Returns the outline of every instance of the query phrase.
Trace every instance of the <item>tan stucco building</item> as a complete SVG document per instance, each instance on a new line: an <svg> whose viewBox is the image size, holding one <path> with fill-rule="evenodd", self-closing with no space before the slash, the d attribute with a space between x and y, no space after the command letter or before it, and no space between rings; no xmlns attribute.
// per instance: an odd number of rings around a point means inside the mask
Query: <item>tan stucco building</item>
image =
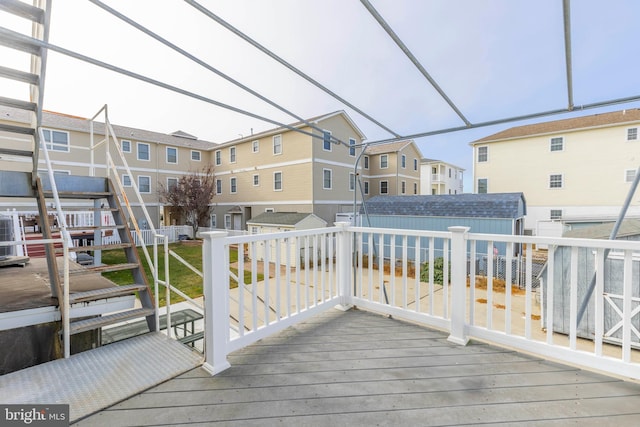
<svg viewBox="0 0 640 427"><path fill-rule="evenodd" d="M312 213L332 225L338 213L352 213L355 199L359 207L362 197L357 187L355 165L366 137L343 110L306 120L321 132L303 123L296 123L220 144L201 140L182 131L166 134L122 126L113 126L131 173L120 167L118 176L125 188L131 188L127 195L137 216L141 217L141 203L134 197L133 184L138 186L145 205L155 225L168 225L180 222L162 202L159 193L161 186L167 187L182 175L200 171L209 164L213 166L216 182L216 192L211 207L210 227L245 231L247 220L264 212L287 212ZM84 118L46 111L43 115L43 126L55 173L81 175L106 176L104 145L91 154L90 122ZM369 147L361 159L358 168L365 198L380 194L415 194L419 184L419 166L420 152L412 140ZM0 122L10 124L27 122L21 111L5 107L1 110ZM19 207L13 200L0 200L0 209L14 208L24 211L37 211L35 201L24 199ZM0 168L8 161L24 161L24 171L30 171L30 158L7 158L5 154L0 159ZM93 144L97 145L104 137L104 124L95 123ZM0 144L11 146L17 136L0 133ZM45 170L44 161L41 156L40 163Z"/></svg>
<svg viewBox="0 0 640 427"><path fill-rule="evenodd" d="M538 235L558 235L567 229L615 220L625 200L640 163L640 142L638 131L640 124L640 109L631 109L511 128L472 142L473 152L473 164L474 192L481 193L524 192L528 207L525 228ZM637 194L632 200L627 217L640 217L640 199Z"/></svg>

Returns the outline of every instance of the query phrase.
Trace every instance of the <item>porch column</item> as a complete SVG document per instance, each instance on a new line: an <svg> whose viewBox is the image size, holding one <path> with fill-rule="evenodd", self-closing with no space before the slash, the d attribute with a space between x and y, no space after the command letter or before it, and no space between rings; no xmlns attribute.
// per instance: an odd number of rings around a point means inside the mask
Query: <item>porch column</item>
<svg viewBox="0 0 640 427"><path fill-rule="evenodd" d="M447 340L454 343L462 345L467 345L468 339L465 328L466 310L466 274L467 256L466 252L468 227L454 226L447 229L452 233L451 240L451 327L450 334Z"/></svg>
<svg viewBox="0 0 640 427"><path fill-rule="evenodd" d="M213 375L223 371L231 366L227 359L227 343L229 339L229 277L227 255L224 244L224 238L229 234L225 231L203 232L203 275L205 339L204 347L205 361L203 368Z"/></svg>
<svg viewBox="0 0 640 427"><path fill-rule="evenodd" d="M336 275L337 283L340 294L340 303L336 308L346 311L352 308L351 299L351 287L350 274L352 266L352 255L350 241L350 233L346 230L350 226L350 222L335 222L334 225L340 229L337 233L336 244Z"/></svg>

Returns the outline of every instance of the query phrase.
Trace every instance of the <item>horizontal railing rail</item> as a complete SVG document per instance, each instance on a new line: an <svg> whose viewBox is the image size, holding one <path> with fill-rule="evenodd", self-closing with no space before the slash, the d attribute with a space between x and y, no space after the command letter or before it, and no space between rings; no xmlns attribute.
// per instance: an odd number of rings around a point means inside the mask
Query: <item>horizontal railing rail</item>
<svg viewBox="0 0 640 427"><path fill-rule="evenodd" d="M206 367L214 374L228 368L227 354L317 313L338 305L343 308L352 305L449 331L451 342L464 344L470 339L479 339L617 375L640 379L640 248L640 242L469 233L466 227L452 227L447 231L424 231L357 227L340 222L335 228L230 237L224 232L204 233L205 241L203 250L206 333L207 342ZM238 287L229 291L229 274L219 274L232 267L237 269ZM589 302L585 316L578 322L577 308L586 297ZM232 248L238 251L238 262L231 263ZM588 288L593 277L596 285L592 293ZM549 251L534 251L543 244ZM241 284L244 270L247 283ZM259 271L265 277L258 281Z"/></svg>

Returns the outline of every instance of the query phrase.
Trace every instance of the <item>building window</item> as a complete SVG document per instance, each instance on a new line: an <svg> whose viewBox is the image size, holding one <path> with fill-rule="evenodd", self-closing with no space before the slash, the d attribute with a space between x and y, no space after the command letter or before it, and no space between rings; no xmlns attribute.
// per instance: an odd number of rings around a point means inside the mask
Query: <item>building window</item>
<svg viewBox="0 0 640 427"><path fill-rule="evenodd" d="M217 218L216 214L212 214L211 216L210 214L210 224L211 228L215 229L217 226Z"/></svg>
<svg viewBox="0 0 640 427"><path fill-rule="evenodd" d="M388 181L381 181L380 184L380 194L388 194Z"/></svg>
<svg viewBox="0 0 640 427"><path fill-rule="evenodd" d="M330 169L323 169L323 189L329 189L329 191L332 187L332 170Z"/></svg>
<svg viewBox="0 0 640 427"><path fill-rule="evenodd" d="M487 162L488 160L488 147L486 146L480 146L482 147L478 147L477 156L477 162Z"/></svg>
<svg viewBox="0 0 640 427"><path fill-rule="evenodd" d="M58 151L69 152L69 132L58 131L47 129L43 129L43 132L47 150L54 151Z"/></svg>
<svg viewBox="0 0 640 427"><path fill-rule="evenodd" d="M401 194L406 194L406 181L401 181Z"/></svg>
<svg viewBox="0 0 640 427"><path fill-rule="evenodd" d="M178 158L177 149L172 147L167 147L166 150L166 162L172 164L176 164L178 160Z"/></svg>
<svg viewBox="0 0 640 427"><path fill-rule="evenodd" d="M418 184L416 183L414 183L413 188L414 186L413 194L416 195L418 194Z"/></svg>
<svg viewBox="0 0 640 427"><path fill-rule="evenodd" d="M631 128L627 129L627 141L631 141L638 140L638 129L637 127L635 128Z"/></svg>
<svg viewBox="0 0 640 427"><path fill-rule="evenodd" d="M452 178L452 171L450 167L448 170L448 174L449 178Z"/></svg>
<svg viewBox="0 0 640 427"><path fill-rule="evenodd" d="M388 155L386 154L384 154L380 156L380 168L385 169L383 168L388 168Z"/></svg>
<svg viewBox="0 0 640 427"><path fill-rule="evenodd" d="M369 169L369 156L364 156L364 169Z"/></svg>
<svg viewBox="0 0 640 427"><path fill-rule="evenodd" d="M629 183L634 181L636 174L636 170L632 169L628 170L625 170L625 182Z"/></svg>
<svg viewBox="0 0 640 427"><path fill-rule="evenodd" d="M215 165L221 165L221 152L222 151L219 150L215 151Z"/></svg>
<svg viewBox="0 0 640 427"><path fill-rule="evenodd" d="M331 132L329 131L323 131L323 150L327 151L331 151Z"/></svg>
<svg viewBox="0 0 640 427"><path fill-rule="evenodd" d="M194 161L201 161L201 151L191 150L191 160Z"/></svg>
<svg viewBox="0 0 640 427"><path fill-rule="evenodd" d="M367 195L369 194L369 183L368 181L364 181L364 194Z"/></svg>
<svg viewBox="0 0 640 427"><path fill-rule="evenodd" d="M151 193L151 184L150 186L151 178L148 176L138 176L138 189L140 193Z"/></svg>
<svg viewBox="0 0 640 427"><path fill-rule="evenodd" d="M216 182L216 193L217 195L222 194L222 181L219 179L217 179Z"/></svg>
<svg viewBox="0 0 640 427"><path fill-rule="evenodd" d="M550 139L550 151L563 151L563 138L561 137L555 137Z"/></svg>
<svg viewBox="0 0 640 427"><path fill-rule="evenodd" d="M349 191L355 191L355 185L356 187L355 179L355 175L354 173L350 173L349 176Z"/></svg>
<svg viewBox="0 0 640 427"><path fill-rule="evenodd" d="M259 186L259 176L258 174L254 174L253 177L253 186Z"/></svg>
<svg viewBox="0 0 640 427"><path fill-rule="evenodd" d="M125 174L123 175L122 176L122 185L125 187L131 187L132 185L131 177L129 175Z"/></svg>
<svg viewBox="0 0 640 427"><path fill-rule="evenodd" d="M178 179L176 178L167 178L167 189L170 190L174 189L177 185L178 183Z"/></svg>
<svg viewBox="0 0 640 427"><path fill-rule="evenodd" d="M481 178L483 179L478 179L477 184L477 193L480 194L486 194L488 191L488 180L485 178Z"/></svg>
<svg viewBox="0 0 640 427"><path fill-rule="evenodd" d="M557 219L561 219L562 217L562 210L560 209L551 209L550 212L550 219L552 220Z"/></svg>
<svg viewBox="0 0 640 427"><path fill-rule="evenodd" d="M130 153L131 151L131 141L127 140L121 140L121 147L122 151L126 153Z"/></svg>
<svg viewBox="0 0 640 427"><path fill-rule="evenodd" d="M280 135L277 135L273 136L273 153L274 155L278 155L282 154L282 136Z"/></svg>
<svg viewBox="0 0 640 427"><path fill-rule="evenodd" d="M414 171L417 171L418 169L418 159L414 159L413 164L414 162Z"/></svg>
<svg viewBox="0 0 640 427"><path fill-rule="evenodd" d="M226 230L232 229L231 228L231 215L229 214L225 214L224 217L224 226Z"/></svg>
<svg viewBox="0 0 640 427"><path fill-rule="evenodd" d="M282 172L274 172L274 191L281 191L283 187L282 178Z"/></svg>
<svg viewBox="0 0 640 427"><path fill-rule="evenodd" d="M406 155L402 154L404 155L401 155L401 166L404 170L406 167Z"/></svg>
<svg viewBox="0 0 640 427"><path fill-rule="evenodd" d="M138 142L137 145L137 159L140 160L149 161L150 159L150 145L146 143Z"/></svg>
<svg viewBox="0 0 640 427"><path fill-rule="evenodd" d="M235 194L237 191L237 178L235 177L231 177L230 180L230 192L231 194Z"/></svg>
<svg viewBox="0 0 640 427"><path fill-rule="evenodd" d="M563 175L561 174L551 174L549 177L549 188L562 188L563 186Z"/></svg>
<svg viewBox="0 0 640 427"><path fill-rule="evenodd" d="M231 163L235 163L236 161L236 147L230 147L229 150L229 162Z"/></svg>
<svg viewBox="0 0 640 427"><path fill-rule="evenodd" d="M252 152L254 153L258 153L259 151L259 141L257 140L253 141L252 142Z"/></svg>
<svg viewBox="0 0 640 427"><path fill-rule="evenodd" d="M356 151L355 146L356 142L355 139L351 138L349 138L349 155L353 157L355 157Z"/></svg>

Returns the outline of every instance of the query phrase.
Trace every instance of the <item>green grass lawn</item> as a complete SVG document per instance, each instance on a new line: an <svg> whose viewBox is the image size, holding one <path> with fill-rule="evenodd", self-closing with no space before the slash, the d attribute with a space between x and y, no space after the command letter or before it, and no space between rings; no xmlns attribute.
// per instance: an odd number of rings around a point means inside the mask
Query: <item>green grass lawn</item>
<svg viewBox="0 0 640 427"><path fill-rule="evenodd" d="M170 284L192 298L196 298L203 295L202 279L190 269L172 256L170 256L169 267ZM202 245L184 244L178 242L169 244L169 248L198 270L202 272ZM126 270L113 272L103 273L105 277L119 285L131 284L133 280L131 272ZM122 263L126 262L124 251L120 250L102 251L102 262L109 265ZM138 253L142 261L148 282L153 290L153 278L144 254L143 249L138 247ZM165 276L164 269L165 260L162 248L158 247L159 280L164 280ZM161 307L165 305L165 286L159 285ZM233 248L230 251L230 263L237 261L237 250ZM171 303L182 302L183 298L172 292L171 297ZM245 283L251 283L251 272L245 270L244 279ZM237 282L230 277L230 288L237 288ZM153 260L153 247L148 247L149 254ZM262 280L264 275L258 274L258 280ZM231 268L232 272L237 275L237 269Z"/></svg>

